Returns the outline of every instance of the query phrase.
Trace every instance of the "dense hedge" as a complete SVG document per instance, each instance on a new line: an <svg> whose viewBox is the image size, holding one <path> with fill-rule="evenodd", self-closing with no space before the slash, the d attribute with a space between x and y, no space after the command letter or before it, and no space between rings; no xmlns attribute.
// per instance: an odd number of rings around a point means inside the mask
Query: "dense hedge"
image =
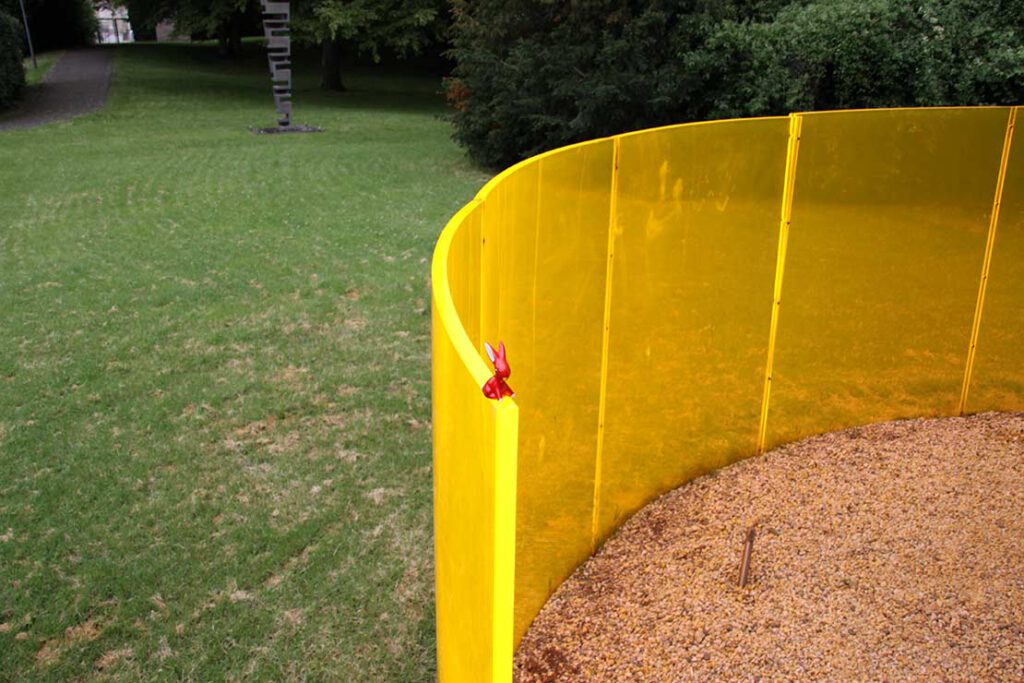
<svg viewBox="0 0 1024 683"><path fill-rule="evenodd" d="M24 0L32 33L33 45L37 52L88 45L94 42L98 27L93 0ZM0 10L18 18L20 27L21 12L18 0L0 0Z"/></svg>
<svg viewBox="0 0 1024 683"><path fill-rule="evenodd" d="M8 14L0 10L0 110L12 106L25 84L25 76L21 58L22 50L21 24Z"/></svg>
<svg viewBox="0 0 1024 683"><path fill-rule="evenodd" d="M455 136L481 164L497 167L554 147L589 138L668 123L745 116L782 114L797 110L948 104L1016 104L1024 100L1024 2L1017 0L795 0L453 0L453 55L457 65L446 91L454 110Z"/></svg>

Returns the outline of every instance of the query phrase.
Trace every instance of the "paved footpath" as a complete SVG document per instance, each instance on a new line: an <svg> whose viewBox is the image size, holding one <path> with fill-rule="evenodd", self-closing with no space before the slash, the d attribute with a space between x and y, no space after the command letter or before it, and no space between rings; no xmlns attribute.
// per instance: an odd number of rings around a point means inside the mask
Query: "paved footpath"
<svg viewBox="0 0 1024 683"><path fill-rule="evenodd" d="M0 130L29 128L52 122L73 118L99 109L105 103L111 78L113 50L102 48L88 48L67 51L52 68L39 87L33 89L13 111L0 117Z"/></svg>

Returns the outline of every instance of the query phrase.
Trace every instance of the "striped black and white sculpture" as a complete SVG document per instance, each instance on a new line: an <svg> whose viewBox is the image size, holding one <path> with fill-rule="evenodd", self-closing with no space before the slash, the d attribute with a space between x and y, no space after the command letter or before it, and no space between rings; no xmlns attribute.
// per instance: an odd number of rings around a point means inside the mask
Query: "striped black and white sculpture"
<svg viewBox="0 0 1024 683"><path fill-rule="evenodd" d="M290 2L270 2L262 0L264 36L267 42L268 58L279 128L286 129L291 126L291 51L290 28Z"/></svg>

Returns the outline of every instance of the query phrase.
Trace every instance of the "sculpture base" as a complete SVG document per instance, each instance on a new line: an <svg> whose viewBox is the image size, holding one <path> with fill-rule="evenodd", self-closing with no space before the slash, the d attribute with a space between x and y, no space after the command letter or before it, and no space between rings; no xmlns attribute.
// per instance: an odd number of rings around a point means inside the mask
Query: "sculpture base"
<svg viewBox="0 0 1024 683"><path fill-rule="evenodd" d="M306 133L323 132L322 128L300 124L294 124L287 126L277 126L261 128L253 127L249 129L255 134L270 134L293 133Z"/></svg>

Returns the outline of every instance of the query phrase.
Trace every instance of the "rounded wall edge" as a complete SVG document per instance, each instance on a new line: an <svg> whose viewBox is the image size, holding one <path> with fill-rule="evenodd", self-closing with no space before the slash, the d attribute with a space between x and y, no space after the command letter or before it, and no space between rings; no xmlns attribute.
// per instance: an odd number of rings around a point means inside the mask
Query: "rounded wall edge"
<svg viewBox="0 0 1024 683"><path fill-rule="evenodd" d="M452 241L468 215L482 203L474 198L466 204L450 219L441 233L435 245L431 265L431 299L444 331L448 336L464 365L478 385L482 386L492 374L476 350L465 329L454 304L448 278L448 260Z"/></svg>

